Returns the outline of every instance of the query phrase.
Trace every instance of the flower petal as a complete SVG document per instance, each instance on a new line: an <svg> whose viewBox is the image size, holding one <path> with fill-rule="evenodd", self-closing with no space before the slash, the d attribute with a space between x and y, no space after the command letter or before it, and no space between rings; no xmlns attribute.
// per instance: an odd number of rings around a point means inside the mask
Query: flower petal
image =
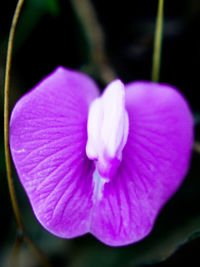
<svg viewBox="0 0 200 267"><path fill-rule="evenodd" d="M160 210L166 202L178 188L183 180L188 170L192 148L193 140L193 119L189 108L185 100L177 90L169 86L147 82L138 82L126 85L126 107L129 117L129 132L128 139L123 151L121 164L116 175L108 182L104 184L103 192L101 192L101 198L97 199L93 211L91 231L95 236L105 243L112 246L117 246L126 245L141 240L151 231L156 218Z"/></svg>
<svg viewBox="0 0 200 267"><path fill-rule="evenodd" d="M61 237L74 237L88 232L90 213L92 205L92 175L94 171L94 165L86 156L85 150L87 139L87 120L89 104L98 96L98 91L96 86L90 78L83 74L59 67L31 91L18 101L12 113L10 125L10 146L14 162L21 182L28 196L36 217L45 228L54 234Z"/></svg>

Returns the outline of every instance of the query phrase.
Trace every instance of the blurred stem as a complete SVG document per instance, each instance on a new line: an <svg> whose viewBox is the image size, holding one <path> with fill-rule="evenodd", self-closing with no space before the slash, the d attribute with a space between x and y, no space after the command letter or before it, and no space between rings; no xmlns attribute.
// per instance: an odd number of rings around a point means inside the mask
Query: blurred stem
<svg viewBox="0 0 200 267"><path fill-rule="evenodd" d="M19 259L19 254L20 250L23 240L23 236L20 234L19 234L16 239L15 242L11 256L10 262L9 266L11 267L15 266L16 267L20 266Z"/></svg>
<svg viewBox="0 0 200 267"><path fill-rule="evenodd" d="M51 267L51 264L49 263L47 258L42 251L39 250L27 234L24 234L24 239L29 248L31 249L33 253L37 258L40 263L44 266L47 267Z"/></svg>
<svg viewBox="0 0 200 267"><path fill-rule="evenodd" d="M160 72L161 58L162 43L163 37L163 14L164 4L164 0L158 0L158 8L156 22L156 27L154 41L153 57L152 66L152 81L157 82L159 81Z"/></svg>
<svg viewBox="0 0 200 267"><path fill-rule="evenodd" d="M84 32L86 36L89 45L90 53L90 58L91 62L97 69L101 79L106 83L110 82L111 81L116 78L116 75L113 70L108 61L105 50L105 42L104 33L97 18L94 8L90 0L71 0L72 5L84 29Z"/></svg>
<svg viewBox="0 0 200 267"><path fill-rule="evenodd" d="M194 151L200 154L200 143L199 142L195 142L194 145Z"/></svg>
<svg viewBox="0 0 200 267"><path fill-rule="evenodd" d="M18 263L18 256L19 252L23 239L24 239L27 244L32 250L37 257L44 266L48 267L51 265L47 261L45 257L39 250L28 236L24 233L24 229L18 204L12 176L11 163L11 157L9 147L9 91L10 79L11 65L13 49L13 44L16 27L19 17L24 1L25 0L19 0L16 7L12 22L9 36L7 53L6 66L5 76L4 95L4 140L5 156L6 166L8 185L12 205L17 225L19 235L16 240L13 251L11 259L11 263L14 263L14 266Z"/></svg>
<svg viewBox="0 0 200 267"><path fill-rule="evenodd" d="M28 235L26 233L22 234L23 233L19 234L18 234L17 238L16 238L12 253L10 262L9 266L11 267L15 266L16 267L20 266L19 261L19 252L23 241L24 239L26 243L41 264L46 267L51 267L51 266L48 261L48 260L44 255L35 245Z"/></svg>

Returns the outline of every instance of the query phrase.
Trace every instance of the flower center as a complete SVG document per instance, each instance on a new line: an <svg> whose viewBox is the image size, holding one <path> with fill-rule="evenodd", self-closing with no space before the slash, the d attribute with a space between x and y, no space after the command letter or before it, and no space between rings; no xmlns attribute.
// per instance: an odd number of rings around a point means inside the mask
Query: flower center
<svg viewBox="0 0 200 267"><path fill-rule="evenodd" d="M119 166L122 159L122 151L127 141L128 134L129 128L129 123L128 114L125 108L125 89L123 83L119 80L115 80L107 86L102 96L98 97L92 102L90 106L88 118L87 127L88 138L86 148L86 153L89 159L96 161L96 166L99 173L101 177L109 178L113 176Z"/></svg>

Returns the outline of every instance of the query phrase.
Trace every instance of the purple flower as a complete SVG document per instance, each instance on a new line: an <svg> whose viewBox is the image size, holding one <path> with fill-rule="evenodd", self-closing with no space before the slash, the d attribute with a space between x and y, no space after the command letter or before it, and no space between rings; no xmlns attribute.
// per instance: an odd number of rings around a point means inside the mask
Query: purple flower
<svg viewBox="0 0 200 267"><path fill-rule="evenodd" d="M188 170L193 142L193 118L187 103L181 94L172 86L148 82L135 82L125 85L118 79L108 85L101 97L96 85L87 75L59 67L32 90L19 100L12 112L10 124L10 146L13 159L21 182L27 194L36 217L43 227L58 237L71 238L90 233L106 244L113 246L127 245L142 239L151 231L156 218L159 212L168 199L173 195L182 182Z"/></svg>

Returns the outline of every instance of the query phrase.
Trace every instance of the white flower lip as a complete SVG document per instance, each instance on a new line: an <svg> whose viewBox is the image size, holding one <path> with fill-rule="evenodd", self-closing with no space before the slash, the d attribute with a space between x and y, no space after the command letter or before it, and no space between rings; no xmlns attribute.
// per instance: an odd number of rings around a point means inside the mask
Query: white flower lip
<svg viewBox="0 0 200 267"><path fill-rule="evenodd" d="M93 101L90 106L88 117L87 128L88 138L86 148L86 153L89 158L97 161L100 174L105 177L111 172L113 172L112 167L112 162L121 161L122 157L122 151L127 141L128 134L129 128L129 123L128 114L125 108L125 88L123 83L119 79L110 83L106 88L103 95ZM113 164L113 168L116 168L116 164Z"/></svg>

